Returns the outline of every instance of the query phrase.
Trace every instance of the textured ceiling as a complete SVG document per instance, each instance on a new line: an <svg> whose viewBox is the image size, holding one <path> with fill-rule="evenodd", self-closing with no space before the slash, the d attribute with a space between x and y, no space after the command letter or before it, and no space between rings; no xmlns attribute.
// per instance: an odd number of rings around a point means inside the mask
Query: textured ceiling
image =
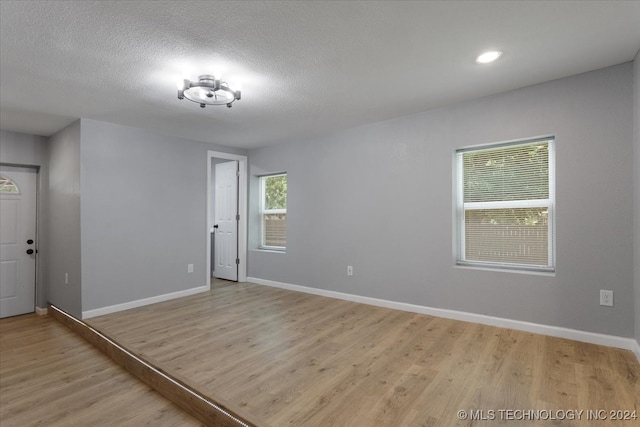
<svg viewBox="0 0 640 427"><path fill-rule="evenodd" d="M182 137L248 148L306 139L340 129L430 109L632 60L640 47L640 2L583 1L573 2L478 1L474 2L327 2L49 1L0 1L0 129L48 136L81 117L150 129ZM242 99L231 108L216 106L201 109L197 104L176 98L176 81L219 72L226 81L242 84ZM478 54L493 47L506 52L495 64L480 66L473 61Z"/></svg>

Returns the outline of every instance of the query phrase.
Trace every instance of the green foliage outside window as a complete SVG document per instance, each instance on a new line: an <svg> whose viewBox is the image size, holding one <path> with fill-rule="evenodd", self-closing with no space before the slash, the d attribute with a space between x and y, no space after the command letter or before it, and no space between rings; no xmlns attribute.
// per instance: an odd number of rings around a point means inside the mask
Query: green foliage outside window
<svg viewBox="0 0 640 427"><path fill-rule="evenodd" d="M488 202L493 201L545 199L549 197L549 159L548 142L490 150L468 152L464 154L464 202Z"/></svg>
<svg viewBox="0 0 640 427"><path fill-rule="evenodd" d="M546 142L488 150L473 151L464 153L464 202L484 202L549 199L549 146ZM491 211L485 211L484 223L493 224L502 224L511 223L519 225L536 225L547 222L548 209L531 208L527 209L513 209L507 216L503 210Z"/></svg>
<svg viewBox="0 0 640 427"><path fill-rule="evenodd" d="M265 202L264 210L287 209L287 175L278 175L276 176L267 177L265 181Z"/></svg>

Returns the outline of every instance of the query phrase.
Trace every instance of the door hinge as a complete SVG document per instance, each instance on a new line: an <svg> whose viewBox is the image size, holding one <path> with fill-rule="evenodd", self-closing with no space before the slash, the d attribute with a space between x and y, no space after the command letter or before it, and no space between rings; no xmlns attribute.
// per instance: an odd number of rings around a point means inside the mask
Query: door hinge
<svg viewBox="0 0 640 427"><path fill-rule="evenodd" d="M240 216L238 213L236 216L236 221L239 221L240 220Z"/></svg>
<svg viewBox="0 0 640 427"><path fill-rule="evenodd" d="M239 265L240 263L240 262L239 258L236 258L236 265Z"/></svg>
<svg viewBox="0 0 640 427"><path fill-rule="evenodd" d="M236 172L236 176L239 177L240 176L240 172L238 169Z"/></svg>

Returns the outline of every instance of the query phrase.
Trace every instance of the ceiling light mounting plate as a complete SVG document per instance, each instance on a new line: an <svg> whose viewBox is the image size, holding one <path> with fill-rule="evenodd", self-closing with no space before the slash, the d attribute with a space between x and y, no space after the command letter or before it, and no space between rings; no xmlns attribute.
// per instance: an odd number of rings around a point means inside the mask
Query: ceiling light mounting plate
<svg viewBox="0 0 640 427"><path fill-rule="evenodd" d="M199 76L197 81L184 80L182 87L178 89L178 99L187 99L198 104L204 109L207 105L225 105L230 109L234 101L242 99L240 90L234 90L226 83L212 75L205 74Z"/></svg>

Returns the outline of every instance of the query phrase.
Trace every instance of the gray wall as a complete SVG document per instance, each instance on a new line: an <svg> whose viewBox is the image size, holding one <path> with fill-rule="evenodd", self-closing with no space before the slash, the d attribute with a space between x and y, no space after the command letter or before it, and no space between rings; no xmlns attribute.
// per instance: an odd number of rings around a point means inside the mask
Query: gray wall
<svg viewBox="0 0 640 427"><path fill-rule="evenodd" d="M166 136L139 129L82 119L82 310L86 311L127 302L208 285L209 275L206 271L207 217L207 150L213 150L246 155L246 151L232 149L206 143ZM194 263L194 272L188 275L186 266Z"/></svg>
<svg viewBox="0 0 640 427"><path fill-rule="evenodd" d="M627 337L634 336L633 269L633 241L632 168L633 128L632 63L625 64L431 111L351 129L298 144L252 150L249 155L251 176L278 171L288 172L288 245L286 255L255 250L257 227L250 229L249 276L340 292ZM557 142L557 270L555 276L499 272L455 267L453 255L453 153L457 147L537 136L555 134ZM615 307L599 307L599 289L615 290ZM257 194L252 184L250 210L254 224L257 219ZM346 264L354 265L354 277L346 277Z"/></svg>
<svg viewBox="0 0 640 427"><path fill-rule="evenodd" d="M635 338L640 346L640 52L637 53L634 63L634 182L634 246L635 250L634 255L634 263L635 269L634 276L635 298Z"/></svg>
<svg viewBox="0 0 640 427"><path fill-rule="evenodd" d="M36 285L36 305L43 308L47 306L46 284L47 274L47 234L46 223L48 200L48 176L47 141L45 137L0 130L0 163L20 165L38 168L37 221L37 241L38 251Z"/></svg>
<svg viewBox="0 0 640 427"><path fill-rule="evenodd" d="M0 130L0 162L5 163L9 163L18 165L35 166L41 166L46 164L47 157L46 146L47 138L45 137L8 131L4 130Z"/></svg>
<svg viewBox="0 0 640 427"><path fill-rule="evenodd" d="M49 210L47 215L49 256L48 257L48 301L76 317L81 317L82 308L81 303L82 284L81 279L81 229L80 225L81 209L81 122L77 121L50 138L48 146L49 178ZM68 284L65 284L65 273L68 273Z"/></svg>

